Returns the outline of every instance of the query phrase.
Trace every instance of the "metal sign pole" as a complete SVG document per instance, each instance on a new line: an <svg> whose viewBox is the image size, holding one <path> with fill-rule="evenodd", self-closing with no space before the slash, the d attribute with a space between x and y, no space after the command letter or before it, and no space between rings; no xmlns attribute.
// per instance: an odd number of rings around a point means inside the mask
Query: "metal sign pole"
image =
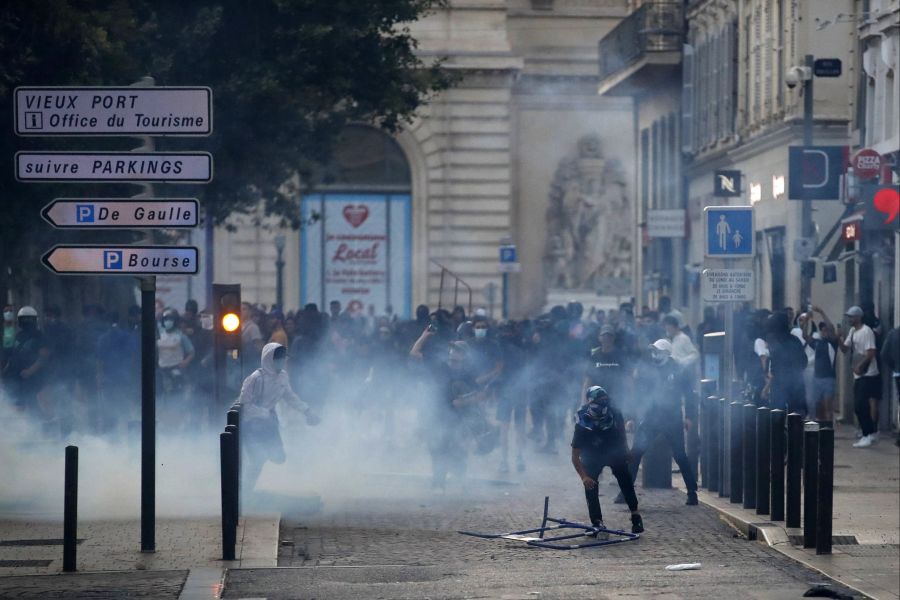
<svg viewBox="0 0 900 600"><path fill-rule="evenodd" d="M803 146L808 147L813 145L814 106L813 101L813 87L814 76L812 72L815 60L813 55L805 55L805 66L810 70L809 79L804 82ZM801 201L801 238L813 239L815 228L812 217L812 207L811 200L805 196ZM810 301L812 293L812 278L804 263L801 261L801 281L798 313L802 311L804 306Z"/></svg>
<svg viewBox="0 0 900 600"><path fill-rule="evenodd" d="M141 278L141 404L142 412L141 427L142 431L141 446L141 552L155 552L155 482L156 390L155 382L156 352L156 324L155 311L156 289L156 276Z"/></svg>

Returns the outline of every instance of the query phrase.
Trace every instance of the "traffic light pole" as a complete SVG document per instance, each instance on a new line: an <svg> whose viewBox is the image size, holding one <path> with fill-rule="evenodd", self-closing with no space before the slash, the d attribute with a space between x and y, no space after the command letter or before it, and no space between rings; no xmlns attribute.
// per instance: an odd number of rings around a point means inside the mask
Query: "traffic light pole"
<svg viewBox="0 0 900 600"><path fill-rule="evenodd" d="M809 71L809 79L804 81L804 88L803 143L804 147L812 146L813 142L814 106L813 102L814 56L809 54L805 58L805 66ZM815 234L815 227L813 221L811 200L804 197L801 201L801 238L807 238L811 240ZM797 313L804 312L807 304L811 302L811 292L812 276L805 264L801 262L801 278L800 301Z"/></svg>
<svg viewBox="0 0 900 600"><path fill-rule="evenodd" d="M156 423L156 390L155 386L156 366L156 319L155 312L156 290L156 276L141 278L141 431L141 552L155 553L155 445Z"/></svg>

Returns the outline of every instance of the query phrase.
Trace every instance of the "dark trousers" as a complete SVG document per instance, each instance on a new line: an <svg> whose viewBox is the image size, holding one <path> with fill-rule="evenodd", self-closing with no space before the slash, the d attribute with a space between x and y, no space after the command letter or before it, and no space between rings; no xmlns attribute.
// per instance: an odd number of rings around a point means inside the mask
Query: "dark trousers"
<svg viewBox="0 0 900 600"><path fill-rule="evenodd" d="M659 435L663 435L670 447L674 459L680 469L687 491L696 492L697 486L694 471L685 451L683 421L678 414L667 419L658 418L651 421L645 420L639 424L637 429L632 447L632 460L630 464L631 479L635 481L642 456Z"/></svg>
<svg viewBox="0 0 900 600"><path fill-rule="evenodd" d="M876 424L873 422L870 410L869 403L869 398L880 398L880 389L881 381L879 376L865 376L854 379L854 409L863 437L874 433L877 429Z"/></svg>
<svg viewBox="0 0 900 600"><path fill-rule="evenodd" d="M605 465L609 466L617 481L628 506L631 511L636 511L638 507L638 502L633 483L633 479L628 469L628 465L623 456L610 460L600 460L582 459L582 463L589 477L596 481ZM585 488L585 494L591 523L596 526L602 521L602 513L599 500L599 483L590 489Z"/></svg>

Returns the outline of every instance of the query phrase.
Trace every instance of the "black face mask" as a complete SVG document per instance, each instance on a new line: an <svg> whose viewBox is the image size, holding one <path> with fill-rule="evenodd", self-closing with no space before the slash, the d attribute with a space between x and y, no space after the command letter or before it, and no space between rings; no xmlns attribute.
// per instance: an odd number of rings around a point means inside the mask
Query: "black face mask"
<svg viewBox="0 0 900 600"><path fill-rule="evenodd" d="M36 328L36 322L30 319L25 320L21 320L19 323L20 329L24 331L34 331Z"/></svg>

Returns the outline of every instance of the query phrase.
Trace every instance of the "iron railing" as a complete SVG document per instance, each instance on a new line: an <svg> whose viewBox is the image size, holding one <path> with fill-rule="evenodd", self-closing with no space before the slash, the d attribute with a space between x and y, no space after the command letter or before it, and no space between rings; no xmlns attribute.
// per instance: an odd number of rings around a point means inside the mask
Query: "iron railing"
<svg viewBox="0 0 900 600"><path fill-rule="evenodd" d="M462 287L465 294L467 294L467 315L472 314L473 298L472 288L464 280L435 260L431 259L430 262L440 268L440 283L438 301L438 310L445 307L444 302L445 283L447 286L448 297L452 289L453 302L450 310L459 305L460 288Z"/></svg>
<svg viewBox="0 0 900 600"><path fill-rule="evenodd" d="M600 78L604 79L618 73L636 62L647 53L681 51L683 42L684 22L683 2L671 1L655 1L644 4L623 20L599 42L599 60Z"/></svg>

